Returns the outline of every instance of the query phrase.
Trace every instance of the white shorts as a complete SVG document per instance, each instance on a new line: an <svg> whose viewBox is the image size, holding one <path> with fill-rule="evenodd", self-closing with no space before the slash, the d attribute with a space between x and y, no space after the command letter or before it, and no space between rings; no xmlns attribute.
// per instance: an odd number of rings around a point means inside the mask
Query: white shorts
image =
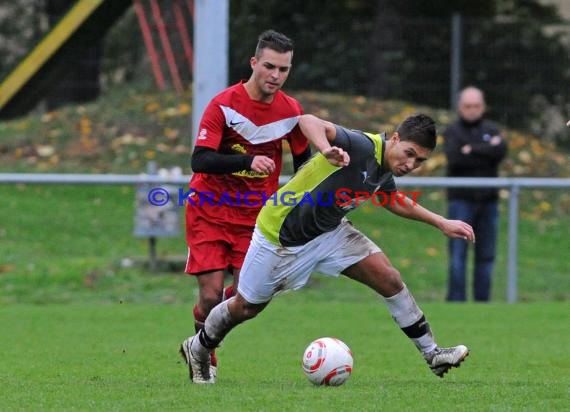
<svg viewBox="0 0 570 412"><path fill-rule="evenodd" d="M278 246L267 240L260 230L256 227L240 273L238 291L249 303L258 304L270 301L273 296L282 291L299 289L305 285L313 272L318 272L326 275L338 277L341 272L350 266L362 260L371 254L381 252L380 248L363 234L352 226L350 222L345 220L334 230L321 235L304 245L289 247Z"/></svg>

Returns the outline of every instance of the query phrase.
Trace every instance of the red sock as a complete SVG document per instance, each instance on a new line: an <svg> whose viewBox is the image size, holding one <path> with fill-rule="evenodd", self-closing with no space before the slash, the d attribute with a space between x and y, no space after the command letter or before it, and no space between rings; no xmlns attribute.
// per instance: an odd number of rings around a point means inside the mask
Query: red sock
<svg viewBox="0 0 570 412"><path fill-rule="evenodd" d="M224 289L224 300L228 300L229 299L235 295L235 291L232 283L231 285L230 285Z"/></svg>
<svg viewBox="0 0 570 412"><path fill-rule="evenodd" d="M198 307L198 305L195 305L193 309L194 322L195 328L196 333L201 329L204 327L204 322L206 318L202 313Z"/></svg>

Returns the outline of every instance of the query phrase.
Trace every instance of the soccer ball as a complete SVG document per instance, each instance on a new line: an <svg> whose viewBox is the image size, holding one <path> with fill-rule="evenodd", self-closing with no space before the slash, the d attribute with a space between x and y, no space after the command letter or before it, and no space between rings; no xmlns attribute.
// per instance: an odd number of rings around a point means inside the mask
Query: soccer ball
<svg viewBox="0 0 570 412"><path fill-rule="evenodd" d="M324 337L311 342L305 351L303 356L302 363L303 369L306 376L313 384L317 385L338 386L343 384L351 374L353 366L353 360L352 353L348 346L339 339L328 337Z"/></svg>

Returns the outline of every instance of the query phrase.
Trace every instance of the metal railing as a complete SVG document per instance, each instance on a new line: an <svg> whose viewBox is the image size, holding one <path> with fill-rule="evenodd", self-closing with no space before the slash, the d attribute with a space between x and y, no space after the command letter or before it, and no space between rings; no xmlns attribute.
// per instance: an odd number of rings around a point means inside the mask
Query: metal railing
<svg viewBox="0 0 570 412"><path fill-rule="evenodd" d="M520 190L525 188L542 189L561 189L570 188L570 178L458 178L436 177L406 177L397 179L398 186L449 188L453 187L484 188L495 188L508 189L510 193L508 201L508 228L507 301L514 304L517 300L518 223L519 201ZM117 185L170 184L185 185L189 182L190 176L186 175L171 177L144 174L138 175L108 174L68 174L0 173L0 184L76 184ZM279 180L280 184L286 183L292 176L281 176Z"/></svg>

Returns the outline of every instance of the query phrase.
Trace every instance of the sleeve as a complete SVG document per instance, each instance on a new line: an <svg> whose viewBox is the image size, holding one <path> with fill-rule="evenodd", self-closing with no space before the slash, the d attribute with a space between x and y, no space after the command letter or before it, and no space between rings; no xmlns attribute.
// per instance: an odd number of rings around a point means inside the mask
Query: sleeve
<svg viewBox="0 0 570 412"><path fill-rule="evenodd" d="M306 146L308 147L301 153L297 155L293 155L293 164L294 172L296 173L301 166L312 157L310 156L312 155L310 146Z"/></svg>
<svg viewBox="0 0 570 412"><path fill-rule="evenodd" d="M213 99L207 106L201 119L195 142L195 147L206 147L214 150L218 150L222 139L224 129L226 124L224 115L218 104Z"/></svg>
<svg viewBox="0 0 570 412"><path fill-rule="evenodd" d="M338 146L347 152L354 161L370 156L370 153L374 153L374 144L370 139L365 136L363 132L348 129L339 125L335 125L336 129L336 136L331 145Z"/></svg>
<svg viewBox="0 0 570 412"><path fill-rule="evenodd" d="M253 156L241 154L221 154L212 149L204 147L195 147L191 160L191 166L194 173L224 174L231 173L243 170L251 170L251 165L253 160Z"/></svg>

